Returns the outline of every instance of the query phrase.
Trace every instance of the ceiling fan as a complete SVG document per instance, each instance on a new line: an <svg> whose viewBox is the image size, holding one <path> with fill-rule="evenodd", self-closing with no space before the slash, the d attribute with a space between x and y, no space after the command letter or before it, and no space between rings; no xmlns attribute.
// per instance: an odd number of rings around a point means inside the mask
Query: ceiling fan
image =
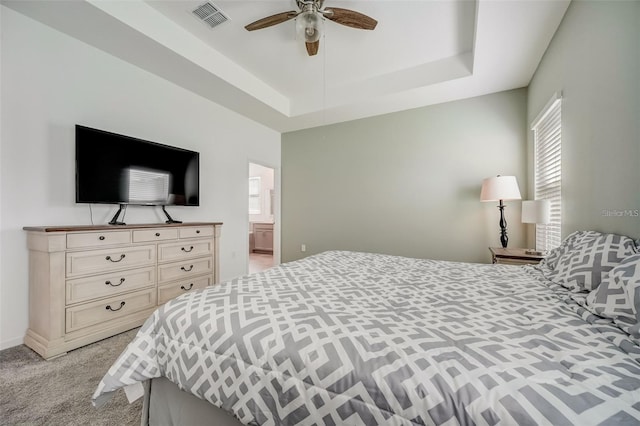
<svg viewBox="0 0 640 426"><path fill-rule="evenodd" d="M321 34L324 18L349 27L358 29L373 30L377 24L376 20L364 14L348 9L330 7L328 8L323 8L324 0L295 0L300 11L292 11L284 12L269 16L258 20L245 26L245 30L252 31L269 27L296 18L296 28L299 33L304 36L306 48L308 55L312 56L317 54L319 47L319 41Z"/></svg>

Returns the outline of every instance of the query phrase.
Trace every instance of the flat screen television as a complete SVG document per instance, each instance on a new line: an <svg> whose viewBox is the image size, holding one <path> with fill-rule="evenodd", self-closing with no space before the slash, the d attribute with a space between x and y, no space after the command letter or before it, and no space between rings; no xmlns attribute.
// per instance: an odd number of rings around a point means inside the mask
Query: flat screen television
<svg viewBox="0 0 640 426"><path fill-rule="evenodd" d="M75 145L76 151L76 203L100 203L132 205L167 206L171 205L190 206L199 206L199 153L188 150L83 126L76 125Z"/></svg>

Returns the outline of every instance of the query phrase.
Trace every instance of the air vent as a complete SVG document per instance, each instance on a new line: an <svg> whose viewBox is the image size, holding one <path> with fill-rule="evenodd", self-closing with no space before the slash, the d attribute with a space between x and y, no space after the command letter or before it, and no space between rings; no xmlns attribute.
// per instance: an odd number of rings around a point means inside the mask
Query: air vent
<svg viewBox="0 0 640 426"><path fill-rule="evenodd" d="M210 2L206 2L198 7L192 11L193 14L209 26L213 28L229 20L229 18L216 6Z"/></svg>

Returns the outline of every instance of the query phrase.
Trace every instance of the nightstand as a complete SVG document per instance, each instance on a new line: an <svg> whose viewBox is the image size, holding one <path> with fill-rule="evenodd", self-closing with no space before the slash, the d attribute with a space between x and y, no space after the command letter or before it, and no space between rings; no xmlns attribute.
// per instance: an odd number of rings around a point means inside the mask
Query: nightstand
<svg viewBox="0 0 640 426"><path fill-rule="evenodd" d="M508 248L488 247L492 255L492 263L497 264L509 264L514 265L537 264L545 257L542 255L527 254L526 249L520 248Z"/></svg>

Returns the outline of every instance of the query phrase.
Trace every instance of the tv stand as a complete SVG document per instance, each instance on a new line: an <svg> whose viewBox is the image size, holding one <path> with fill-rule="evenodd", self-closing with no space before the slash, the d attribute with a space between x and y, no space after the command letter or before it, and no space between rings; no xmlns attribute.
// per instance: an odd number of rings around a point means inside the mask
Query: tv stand
<svg viewBox="0 0 640 426"><path fill-rule="evenodd" d="M169 224L177 224L182 223L182 221L174 220L169 214L166 210L164 204L162 207L162 210L166 216L168 220L164 223Z"/></svg>
<svg viewBox="0 0 640 426"><path fill-rule="evenodd" d="M126 223L117 221L118 218L121 212L124 210L126 211L126 205L122 204L120 204L118 210L113 217L108 223L110 225L126 225Z"/></svg>

